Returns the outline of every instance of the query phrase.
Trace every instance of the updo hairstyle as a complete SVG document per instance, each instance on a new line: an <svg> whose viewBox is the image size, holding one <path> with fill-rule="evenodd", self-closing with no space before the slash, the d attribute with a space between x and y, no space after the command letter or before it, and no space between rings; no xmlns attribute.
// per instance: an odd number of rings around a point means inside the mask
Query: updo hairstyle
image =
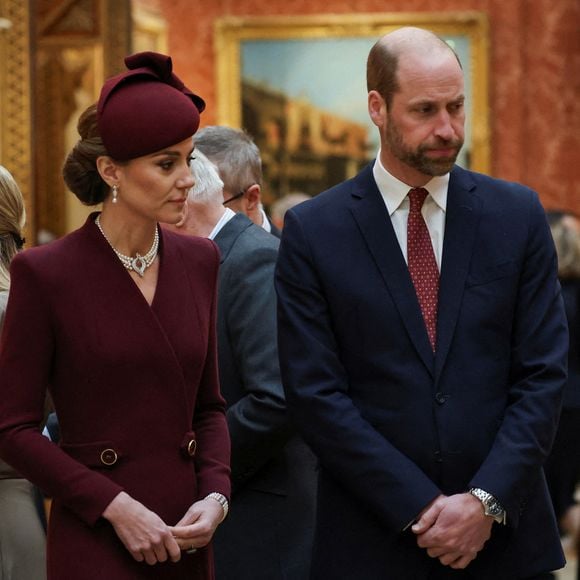
<svg viewBox="0 0 580 580"><path fill-rule="evenodd" d="M96 161L98 157L108 155L99 133L97 122L97 104L88 107L80 116L77 127L78 132L81 137L67 157L63 167L63 176L66 184L82 203L90 206L102 203L108 195L110 188L101 177L97 169Z"/></svg>

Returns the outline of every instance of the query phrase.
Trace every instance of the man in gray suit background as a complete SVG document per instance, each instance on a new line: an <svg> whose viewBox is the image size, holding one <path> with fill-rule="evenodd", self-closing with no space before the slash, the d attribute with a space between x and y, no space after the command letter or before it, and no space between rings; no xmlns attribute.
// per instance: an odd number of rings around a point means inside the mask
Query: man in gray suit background
<svg viewBox="0 0 580 580"><path fill-rule="evenodd" d="M219 527L213 539L217 580L302 580L308 577L313 530L315 483L315 458L304 443L296 437L287 420L285 402L279 371L276 333L276 298L274 288L274 272L279 240L256 225L245 215L224 207L223 184L213 164L196 148L191 165L196 183L189 195L187 216L175 231L182 234L208 237L216 242L221 252L219 279L217 328L220 381L222 393L228 403L227 418L232 445L232 474L233 494L230 515ZM239 159L248 160L241 151ZM240 189L248 184L239 183Z"/></svg>
<svg viewBox="0 0 580 580"><path fill-rule="evenodd" d="M197 132L195 140L197 149L204 153L208 159L217 166L224 184L224 205L237 213L244 213L249 219L269 233L279 238L281 237L281 231L270 219L264 211L261 199L262 173L260 151L248 133L242 130L224 126L206 126Z"/></svg>

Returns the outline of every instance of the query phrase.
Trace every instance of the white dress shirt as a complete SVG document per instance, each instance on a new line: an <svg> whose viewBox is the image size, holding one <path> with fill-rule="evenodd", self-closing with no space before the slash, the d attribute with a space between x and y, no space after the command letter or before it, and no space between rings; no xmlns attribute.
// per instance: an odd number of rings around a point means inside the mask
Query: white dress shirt
<svg viewBox="0 0 580 580"><path fill-rule="evenodd" d="M262 223L261 227L266 231L269 233L273 233L272 232L271 224L264 210L262 205L260 203L260 212L262 216Z"/></svg>
<svg viewBox="0 0 580 580"><path fill-rule="evenodd" d="M210 234L209 233L208 238L212 240L216 237L220 230L224 227L226 223L230 221L236 214L234 211L229 208L225 208L225 210L221 217L214 227Z"/></svg>
<svg viewBox="0 0 580 580"><path fill-rule="evenodd" d="M407 222L409 211L409 202L408 193L411 187L397 179L384 168L380 160L380 151L378 152L373 169L373 175L390 216L392 224L404 258L407 262ZM424 187L429 193L422 207L422 214L428 228L438 268L441 270L445 224L445 217L449 178L449 173L442 176L434 176Z"/></svg>

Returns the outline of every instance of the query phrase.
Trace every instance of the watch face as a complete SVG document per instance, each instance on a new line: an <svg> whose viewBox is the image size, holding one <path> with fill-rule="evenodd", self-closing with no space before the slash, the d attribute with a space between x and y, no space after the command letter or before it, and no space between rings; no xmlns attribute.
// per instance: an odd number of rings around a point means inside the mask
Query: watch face
<svg viewBox="0 0 580 580"><path fill-rule="evenodd" d="M503 511L500 505L496 502L491 502L486 504L487 510L488 515L494 516L498 516L502 514Z"/></svg>
<svg viewBox="0 0 580 580"><path fill-rule="evenodd" d="M469 492L482 502L485 515L493 518L501 524L505 517L505 512L500 503L490 494L478 488L473 488Z"/></svg>

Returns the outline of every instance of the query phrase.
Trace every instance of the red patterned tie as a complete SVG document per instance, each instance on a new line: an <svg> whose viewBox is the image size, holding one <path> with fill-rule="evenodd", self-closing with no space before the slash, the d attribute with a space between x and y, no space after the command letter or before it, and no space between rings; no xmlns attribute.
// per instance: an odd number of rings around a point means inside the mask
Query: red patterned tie
<svg viewBox="0 0 580 580"><path fill-rule="evenodd" d="M421 213L421 209L428 192L422 188L416 188L409 191L410 208L407 225L407 245L408 267L415 289L427 330L428 335L433 351L435 351L436 342L437 305L439 285L439 273L428 229Z"/></svg>

